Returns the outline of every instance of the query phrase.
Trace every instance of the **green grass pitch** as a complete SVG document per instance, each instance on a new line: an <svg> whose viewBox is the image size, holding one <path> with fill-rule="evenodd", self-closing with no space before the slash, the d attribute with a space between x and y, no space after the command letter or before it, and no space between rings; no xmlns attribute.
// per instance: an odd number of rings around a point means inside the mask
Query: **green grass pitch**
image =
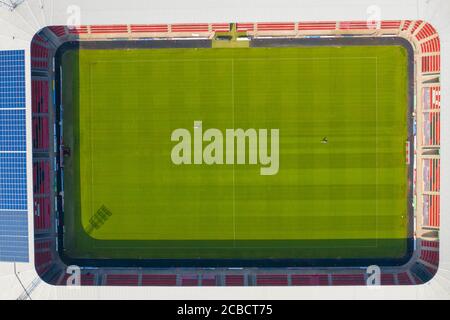
<svg viewBox="0 0 450 320"><path fill-rule="evenodd" d="M399 258L405 256L408 224L407 199L407 169L405 158L405 143L407 136L407 51L399 46L188 49L137 49L119 50L82 49L67 51L62 58L64 121L64 144L72 148L72 156L65 159L64 185L65 191L65 246L68 256L82 258L170 258L257 259L266 258L329 259ZM260 165L174 165L171 160L171 132L179 127L193 131L194 120L202 120L204 128L280 129L280 163L277 175L265 176L259 174ZM103 205L112 215L98 228L90 228L89 221ZM320 143L324 136L329 143Z"/></svg>

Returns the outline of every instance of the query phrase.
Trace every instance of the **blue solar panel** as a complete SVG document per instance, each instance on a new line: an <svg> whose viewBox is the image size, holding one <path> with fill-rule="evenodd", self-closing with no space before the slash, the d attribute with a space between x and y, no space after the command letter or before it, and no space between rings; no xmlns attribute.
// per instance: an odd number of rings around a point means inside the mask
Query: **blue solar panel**
<svg viewBox="0 0 450 320"><path fill-rule="evenodd" d="M27 210L27 196L26 184L27 180L26 175L26 153L0 153L0 210Z"/></svg>
<svg viewBox="0 0 450 320"><path fill-rule="evenodd" d="M26 153L25 84L24 50L12 50L10 51L0 51L0 261L7 261L28 262L28 233L27 200Z"/></svg>
<svg viewBox="0 0 450 320"><path fill-rule="evenodd" d="M0 261L5 261L28 262L28 230L27 211L0 211Z"/></svg>
<svg viewBox="0 0 450 320"><path fill-rule="evenodd" d="M25 151L26 147L26 128L25 113L25 109L0 109L0 151Z"/></svg>
<svg viewBox="0 0 450 320"><path fill-rule="evenodd" d="M0 51L0 108L10 108L25 107L25 75L24 52L23 50L14 50L10 51Z"/></svg>

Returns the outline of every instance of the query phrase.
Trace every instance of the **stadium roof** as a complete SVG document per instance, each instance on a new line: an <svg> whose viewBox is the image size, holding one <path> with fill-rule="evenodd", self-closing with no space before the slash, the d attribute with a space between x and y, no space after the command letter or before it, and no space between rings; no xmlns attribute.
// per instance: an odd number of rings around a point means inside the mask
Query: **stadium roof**
<svg viewBox="0 0 450 320"><path fill-rule="evenodd" d="M23 50L0 51L0 261L28 262L28 236L27 203L26 159L25 82L25 66Z"/></svg>

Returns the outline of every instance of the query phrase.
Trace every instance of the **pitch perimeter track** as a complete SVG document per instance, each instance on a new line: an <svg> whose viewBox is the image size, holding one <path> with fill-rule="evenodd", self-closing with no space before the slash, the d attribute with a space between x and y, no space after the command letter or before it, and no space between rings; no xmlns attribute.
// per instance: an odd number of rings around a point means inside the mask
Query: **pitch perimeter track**
<svg viewBox="0 0 450 320"><path fill-rule="evenodd" d="M406 264L413 254L413 226L412 187L413 167L411 164L408 168L408 228L407 255L401 259L284 259L253 259L249 260L229 259L145 259L141 260L133 259L74 259L64 254L63 225L58 225L58 240L60 257L64 263L68 265L72 264L89 267L232 267L345 267L370 265L375 263L381 266L396 266ZM397 37L379 38L361 38L336 38L292 39L287 38L269 39L253 39L250 43L250 47L290 47L313 46L324 46L399 45L404 47L408 53L408 139L410 143L410 164L414 161L413 126L411 115L414 109L414 60L413 49L407 40ZM120 49L159 48L210 48L212 43L210 40L147 40L129 41L116 40L112 41L101 41L67 42L60 47L55 56L55 89L57 93L61 92L60 73L60 66L62 54L67 50L76 49ZM57 117L59 117L61 99L60 95L56 94ZM59 220L64 222L64 216L61 199L58 204L60 214ZM61 173L58 171L58 191L61 190ZM57 131L57 137L61 136L59 125ZM57 119L57 124L62 119Z"/></svg>

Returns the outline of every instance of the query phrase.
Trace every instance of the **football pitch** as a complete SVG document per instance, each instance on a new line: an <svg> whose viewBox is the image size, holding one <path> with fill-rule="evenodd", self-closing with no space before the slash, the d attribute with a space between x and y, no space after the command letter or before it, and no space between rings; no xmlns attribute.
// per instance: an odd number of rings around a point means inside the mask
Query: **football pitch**
<svg viewBox="0 0 450 320"><path fill-rule="evenodd" d="M64 159L64 246L67 255L74 258L101 259L399 259L406 255L409 219L408 204L408 168L406 163L405 144L408 138L408 54L402 46L366 46L362 45L252 48L88 49L67 50L61 59L64 145L71 148L71 156ZM209 142L194 146L195 134L204 134L211 127L224 134L229 129L279 130L278 167L274 174L264 175L260 171L266 165L250 163L251 145L247 139L245 163L195 163L195 147L205 150ZM171 156L178 141L173 141L172 133L182 127L191 134L192 163L175 164ZM230 151L223 147L223 158Z"/></svg>

